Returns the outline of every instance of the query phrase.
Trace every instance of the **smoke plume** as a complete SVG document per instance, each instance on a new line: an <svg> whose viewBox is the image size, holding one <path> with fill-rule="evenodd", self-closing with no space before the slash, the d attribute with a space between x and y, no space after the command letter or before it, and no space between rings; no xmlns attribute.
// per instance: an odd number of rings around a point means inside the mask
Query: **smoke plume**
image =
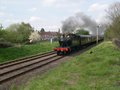
<svg viewBox="0 0 120 90"><path fill-rule="evenodd" d="M62 27L62 32L65 33L71 33L76 32L74 31L78 28L84 28L90 32L91 34L95 35L96 34L96 30L98 23L97 25L96 21L93 20L88 16L83 13L79 12L81 13L78 13L74 16L72 16L68 18L64 21L61 23L63 24Z"/></svg>

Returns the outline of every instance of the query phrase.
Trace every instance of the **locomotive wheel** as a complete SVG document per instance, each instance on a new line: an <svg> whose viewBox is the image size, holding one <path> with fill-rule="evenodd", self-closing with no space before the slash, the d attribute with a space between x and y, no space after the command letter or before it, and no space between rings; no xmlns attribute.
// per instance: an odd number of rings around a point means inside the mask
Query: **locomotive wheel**
<svg viewBox="0 0 120 90"><path fill-rule="evenodd" d="M60 52L57 52L57 55L60 55Z"/></svg>
<svg viewBox="0 0 120 90"><path fill-rule="evenodd" d="M63 55L67 55L67 51L66 53L64 50Z"/></svg>
<svg viewBox="0 0 120 90"><path fill-rule="evenodd" d="M69 51L65 54L68 55L72 52L69 50L67 50Z"/></svg>

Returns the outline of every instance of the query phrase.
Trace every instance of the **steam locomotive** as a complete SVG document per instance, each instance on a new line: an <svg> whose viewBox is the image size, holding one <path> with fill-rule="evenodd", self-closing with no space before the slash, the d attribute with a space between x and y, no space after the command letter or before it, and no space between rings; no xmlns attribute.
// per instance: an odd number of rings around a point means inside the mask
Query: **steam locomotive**
<svg viewBox="0 0 120 90"><path fill-rule="evenodd" d="M71 53L73 51L78 50L82 48L90 45L96 42L96 36L88 35L80 35L72 34L68 34L66 35L65 34L61 35L61 37L59 39L59 47L54 48L54 51L58 52L57 53L57 55L65 55ZM100 35L98 41L102 41L103 39L102 35L101 37Z"/></svg>

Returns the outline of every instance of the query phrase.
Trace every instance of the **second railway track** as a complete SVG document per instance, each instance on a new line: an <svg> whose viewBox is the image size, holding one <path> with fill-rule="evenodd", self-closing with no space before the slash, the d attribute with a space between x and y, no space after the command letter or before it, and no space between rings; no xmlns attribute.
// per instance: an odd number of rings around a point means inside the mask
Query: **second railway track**
<svg viewBox="0 0 120 90"><path fill-rule="evenodd" d="M4 83L15 78L19 76L21 76L27 73L28 72L29 72L42 67L50 64L51 63L56 61L62 58L65 58L62 56L58 56L54 53L56 52L51 51L53 52L46 53L44 54L38 55L31 57L15 61L9 62L10 63L5 63L0 65L1 72L0 73L0 84Z"/></svg>
<svg viewBox="0 0 120 90"><path fill-rule="evenodd" d="M22 63L26 62L37 59L37 58L41 58L47 55L51 55L55 53L54 51L49 51L51 52L48 52L41 54L34 55L22 58L20 58L16 60L10 61L3 63L0 64L0 69L4 69L4 68L8 67Z"/></svg>

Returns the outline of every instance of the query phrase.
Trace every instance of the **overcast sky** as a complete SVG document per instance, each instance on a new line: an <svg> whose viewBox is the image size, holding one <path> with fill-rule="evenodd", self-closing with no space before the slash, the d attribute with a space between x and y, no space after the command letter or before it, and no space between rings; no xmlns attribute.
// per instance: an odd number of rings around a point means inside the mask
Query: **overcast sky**
<svg viewBox="0 0 120 90"><path fill-rule="evenodd" d="M65 20L67 17L72 16L78 12L82 12L86 14L98 22L101 22L105 14L105 9L112 3L120 0L0 0L0 23L2 23L4 27L6 27L13 23L18 23L23 21L26 22L30 23L35 29L39 29L43 27L44 28L48 31L57 31L59 27L60 29L61 27L61 22Z"/></svg>

